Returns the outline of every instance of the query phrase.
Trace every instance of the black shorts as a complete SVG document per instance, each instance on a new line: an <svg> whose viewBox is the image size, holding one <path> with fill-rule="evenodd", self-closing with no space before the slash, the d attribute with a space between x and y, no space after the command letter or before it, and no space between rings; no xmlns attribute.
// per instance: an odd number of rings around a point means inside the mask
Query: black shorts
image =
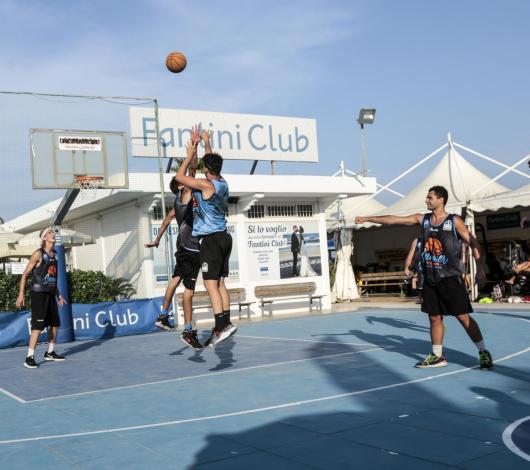
<svg viewBox="0 0 530 470"><path fill-rule="evenodd" d="M200 257L198 252L187 250L183 248L179 248L175 254L176 262L173 274L173 278L180 277L185 287L190 290L195 290L196 282L200 267Z"/></svg>
<svg viewBox="0 0 530 470"><path fill-rule="evenodd" d="M454 315L454 316L466 313L471 313L473 312L468 293L463 280L460 276L453 276L441 280L434 284L430 283L425 279L423 283L423 301L421 307L422 311L429 314Z"/></svg>
<svg viewBox="0 0 530 470"><path fill-rule="evenodd" d="M232 248L232 237L228 232L224 231L210 234L202 237L200 247L200 259L202 275L204 280L218 280L222 277L228 277L229 273L229 260Z"/></svg>
<svg viewBox="0 0 530 470"><path fill-rule="evenodd" d="M31 330L42 330L48 326L55 327L60 327L60 320L57 302L54 294L45 292L31 292Z"/></svg>

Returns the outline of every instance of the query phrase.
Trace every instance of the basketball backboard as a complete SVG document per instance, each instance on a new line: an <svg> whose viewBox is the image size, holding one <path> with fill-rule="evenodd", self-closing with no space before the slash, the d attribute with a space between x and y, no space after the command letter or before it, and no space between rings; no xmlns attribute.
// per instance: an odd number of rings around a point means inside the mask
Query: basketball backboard
<svg viewBox="0 0 530 470"><path fill-rule="evenodd" d="M90 177L97 182L97 187L103 189L113 189L128 188L128 171L126 132L93 131L54 129L30 129L30 148L32 167L33 189L72 189L79 188L79 182Z"/></svg>

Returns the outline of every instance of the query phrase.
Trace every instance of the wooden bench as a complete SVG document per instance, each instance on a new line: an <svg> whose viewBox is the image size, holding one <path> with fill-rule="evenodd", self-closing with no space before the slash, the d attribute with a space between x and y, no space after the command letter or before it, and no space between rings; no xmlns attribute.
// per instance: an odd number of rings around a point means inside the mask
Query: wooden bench
<svg viewBox="0 0 530 470"><path fill-rule="evenodd" d="M269 307L269 316L272 316L272 304L276 299L301 298L308 298L310 311L312 311L314 299L319 301L319 311L322 311L322 298L325 295L314 295L316 288L316 284L313 282L305 282L303 283L290 283L262 286L255 286L255 297L259 299L259 303L262 315L264 314L265 305Z"/></svg>
<svg viewBox="0 0 530 470"><path fill-rule="evenodd" d="M228 288L228 291L231 305L238 305L238 309L239 319L241 319L242 308L246 306L247 312L247 319L250 319L250 305L254 302L246 301L246 292L244 288ZM207 291L196 291L194 294L192 304L192 311L199 308L204 308L211 307L210 298ZM183 293L176 294L176 300L180 309L182 307Z"/></svg>
<svg viewBox="0 0 530 470"><path fill-rule="evenodd" d="M394 272L362 273L359 278L360 282L360 287L364 289L363 295L369 296L370 294L369 289L375 287L382 287L384 288L392 286L399 286L400 290L400 295L404 297L404 281L413 277L412 275L406 275L402 272L396 271Z"/></svg>

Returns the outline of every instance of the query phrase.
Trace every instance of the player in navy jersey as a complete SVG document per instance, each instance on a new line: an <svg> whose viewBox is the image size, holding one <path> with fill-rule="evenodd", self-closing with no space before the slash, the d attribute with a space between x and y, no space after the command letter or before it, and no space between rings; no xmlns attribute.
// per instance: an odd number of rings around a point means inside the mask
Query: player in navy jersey
<svg viewBox="0 0 530 470"><path fill-rule="evenodd" d="M31 274L31 331L27 356L23 365L28 368L39 368L34 356L39 337L43 329L48 328L48 350L44 355L44 361L64 361L65 357L56 353L54 349L58 330L60 326L60 319L58 311L58 304L62 305L66 302L57 289L57 268L56 253L54 249L55 243L55 232L51 227L40 231L41 247L33 253L21 277L18 297L16 301L17 309L25 305L24 293L27 279Z"/></svg>
<svg viewBox="0 0 530 470"><path fill-rule="evenodd" d="M471 247L473 256L477 262L477 282L481 283L485 280L485 276L479 249L479 245L474 236L470 234L464 222L460 216L448 213L445 208L448 198L448 191L443 186L433 186L428 191L425 202L430 213L424 214L419 213L403 217L390 215L378 216L356 217L355 222L359 224L369 222L387 225L421 225L423 232L421 242L422 249L421 258L423 281L423 290L422 311L429 315L432 346L432 352L415 366L421 368L442 367L448 364L442 352L444 330L443 317L450 314L456 317L478 349L481 369L491 369L493 365L491 355L486 348L479 326L469 314L473 312L462 276L461 245L463 241Z"/></svg>

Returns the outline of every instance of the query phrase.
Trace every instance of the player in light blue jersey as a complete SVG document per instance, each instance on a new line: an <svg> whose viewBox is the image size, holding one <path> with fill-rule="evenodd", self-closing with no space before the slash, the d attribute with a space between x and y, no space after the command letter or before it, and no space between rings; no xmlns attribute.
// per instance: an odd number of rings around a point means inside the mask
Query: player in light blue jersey
<svg viewBox="0 0 530 470"><path fill-rule="evenodd" d="M221 175L223 159L219 154L212 152L210 141L210 134L208 130L201 132L201 138L204 142L206 152L203 158L205 179L186 175L187 169L197 148L197 142L189 141L187 157L180 167L175 177L178 182L193 190L192 200L193 208L193 235L200 238L200 256L201 268L204 284L210 298L215 320L215 325L210 336L205 345L214 346L234 334L237 329L230 321L230 299L224 280L229 275L229 259L232 247L232 238L226 229L226 218L225 214L228 207L229 191L228 184Z"/></svg>

